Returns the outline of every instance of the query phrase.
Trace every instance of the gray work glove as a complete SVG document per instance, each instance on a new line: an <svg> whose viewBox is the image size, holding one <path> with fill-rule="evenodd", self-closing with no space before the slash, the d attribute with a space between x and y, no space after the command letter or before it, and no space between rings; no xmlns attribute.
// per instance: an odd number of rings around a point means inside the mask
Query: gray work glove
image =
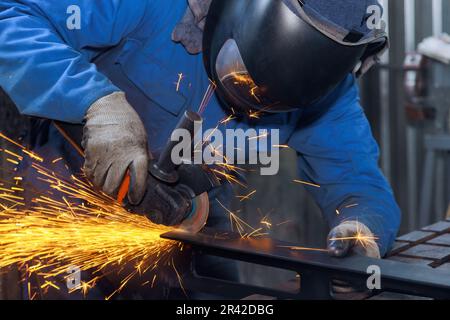
<svg viewBox="0 0 450 320"><path fill-rule="evenodd" d="M367 226L357 221L345 221L330 232L328 236L328 250L330 254L335 257L344 257L351 254L356 254L379 259L381 258L379 247L373 234ZM368 289L364 287L359 288L343 281L335 280L333 282L333 292L336 299L363 299L371 295Z"/></svg>
<svg viewBox="0 0 450 320"><path fill-rule="evenodd" d="M133 204L139 204L145 194L148 171L149 156L146 131L140 118L134 109L127 101L124 92L115 92L96 101L88 110L86 114L82 145L85 151L85 158L84 171L87 177L95 186L111 196L116 196L128 170L131 178L128 199Z"/></svg>

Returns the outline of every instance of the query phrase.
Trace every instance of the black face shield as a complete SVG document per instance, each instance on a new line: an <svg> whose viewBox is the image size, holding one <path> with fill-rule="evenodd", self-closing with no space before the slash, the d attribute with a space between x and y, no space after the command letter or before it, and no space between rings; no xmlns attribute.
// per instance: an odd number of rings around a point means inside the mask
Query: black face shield
<svg viewBox="0 0 450 320"><path fill-rule="evenodd" d="M260 110L268 112L286 112L310 105L331 91L360 63L374 39L356 42L337 41L315 27L298 12L303 12L300 2L284 0L213 0L207 18L204 36L204 61L209 76L217 85L219 95L226 104L243 112L251 110ZM382 42L378 36L378 44L387 42L387 37ZM292 3L299 7L293 9Z"/></svg>

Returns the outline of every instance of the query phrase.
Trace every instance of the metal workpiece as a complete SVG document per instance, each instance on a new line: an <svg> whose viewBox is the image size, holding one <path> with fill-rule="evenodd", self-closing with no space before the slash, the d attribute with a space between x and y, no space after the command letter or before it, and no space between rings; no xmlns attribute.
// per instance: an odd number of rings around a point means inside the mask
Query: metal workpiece
<svg viewBox="0 0 450 320"><path fill-rule="evenodd" d="M194 291L218 293L232 299L241 299L248 295L258 294L283 299L333 299L330 286L332 280L342 280L353 284L365 286L369 278L372 274L370 270L374 267L380 269L381 290L433 298L438 299L450 299L450 273L410 264L394 261L374 259L360 256L353 256L341 259L332 257L324 250L295 250L296 245L267 238L243 238L237 234L229 233L225 234L206 229L201 233L195 234L183 232L172 232L162 235L163 238L178 241L190 246L194 252L239 261L296 272L300 275L300 282L297 288L288 291L271 288L264 288L226 281L202 277L196 273L194 262L191 274L184 276L184 282L187 288Z"/></svg>

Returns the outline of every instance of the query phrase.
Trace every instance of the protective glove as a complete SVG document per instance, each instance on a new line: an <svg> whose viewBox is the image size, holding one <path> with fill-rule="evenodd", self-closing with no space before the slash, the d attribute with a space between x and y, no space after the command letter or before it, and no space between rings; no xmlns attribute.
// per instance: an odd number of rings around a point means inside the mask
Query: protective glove
<svg viewBox="0 0 450 320"><path fill-rule="evenodd" d="M377 243L376 242L376 238L367 226L357 221L345 221L330 232L328 236L328 250L331 255L337 257L344 257L349 254L353 253L373 258L381 258L380 251Z"/></svg>
<svg viewBox="0 0 450 320"><path fill-rule="evenodd" d="M96 101L88 110L85 117L82 146L85 151L85 158L84 171L87 177L95 186L111 196L116 196L128 170L131 178L128 196L130 203L137 204L141 201L146 191L147 183L149 156L146 131L140 118L133 108L127 101L124 92L115 92Z"/></svg>
<svg viewBox="0 0 450 320"><path fill-rule="evenodd" d="M376 242L376 238L367 226L357 221L345 221L330 232L328 236L328 250L329 254L335 257L344 257L351 254L357 254L377 259L381 258L380 250ZM369 290L365 287L360 287L338 280L333 280L333 284L332 288L336 299L362 299L368 297L370 294Z"/></svg>

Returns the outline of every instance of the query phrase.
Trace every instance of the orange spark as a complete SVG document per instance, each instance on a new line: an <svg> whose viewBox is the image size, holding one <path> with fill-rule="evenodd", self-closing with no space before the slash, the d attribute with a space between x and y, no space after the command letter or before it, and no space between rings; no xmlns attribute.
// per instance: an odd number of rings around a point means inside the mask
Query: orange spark
<svg viewBox="0 0 450 320"><path fill-rule="evenodd" d="M220 121L220 124L226 124L230 122L235 119L237 118L233 115L231 115L229 116L224 119Z"/></svg>
<svg viewBox="0 0 450 320"><path fill-rule="evenodd" d="M15 157L21 161L23 160L23 157L18 155L15 153L9 150L5 149L4 148L4 152L10 155Z"/></svg>
<svg viewBox="0 0 450 320"><path fill-rule="evenodd" d="M272 223L269 221L267 220L269 219L264 219L259 222L263 225L265 225L266 228L270 229L272 227Z"/></svg>
<svg viewBox="0 0 450 320"><path fill-rule="evenodd" d="M263 112L259 111L254 111L250 110L248 115L250 119L251 118L256 119L260 119L261 113Z"/></svg>
<svg viewBox="0 0 450 320"><path fill-rule="evenodd" d="M217 87L217 85L210 79L209 78L210 83L200 104L198 111L199 114L203 114L213 95Z"/></svg>
<svg viewBox="0 0 450 320"><path fill-rule="evenodd" d="M253 227L239 217L237 215L238 212L234 212L229 209L225 206L217 199L216 198L217 203L222 207L229 216L232 231L236 230L242 238L259 237L267 234L261 232L262 228L257 229Z"/></svg>
<svg viewBox="0 0 450 320"><path fill-rule="evenodd" d="M279 149L286 148L290 148L289 145L273 145L274 148L281 148Z"/></svg>
<svg viewBox="0 0 450 320"><path fill-rule="evenodd" d="M222 177L230 183L235 183L245 188L248 186L246 186L232 175L227 173L226 172L215 169L210 170L217 175L218 175L219 180Z"/></svg>
<svg viewBox="0 0 450 320"><path fill-rule="evenodd" d="M41 162L43 162L43 158L40 157L34 153L30 151L29 151L22 145L13 140L0 132L0 138L1 138L7 141L17 147L21 149L21 151L27 155L32 159Z"/></svg>
<svg viewBox="0 0 450 320"><path fill-rule="evenodd" d="M179 249L175 242L161 239L159 235L174 229L152 223L146 217L132 214L110 197L93 189L91 183L75 176L66 179L62 178L56 173L34 161L30 169L36 172L39 180L44 182L56 192L51 197L46 191L30 199L31 204L25 207L24 198L15 194L14 191L21 192L25 190L16 186L0 189L0 232L0 269L16 264L29 275L35 274L46 279L41 288L46 292L49 288L60 289L53 280L67 275L68 267L77 266L82 270L99 276L87 282L82 282L78 288L84 295L105 275L117 272L122 279L120 286L109 298L121 291L133 278L139 278L142 274L151 271L155 274L158 268L167 268L173 256ZM119 274L129 262L137 265L133 271L125 274ZM27 150L26 154L36 161L43 158ZM30 284L29 291L29 299L35 298L36 292L32 293ZM22 177L12 177L13 181L21 181ZM23 151L24 147L16 143L12 143ZM28 190L32 195L37 191Z"/></svg>
<svg viewBox="0 0 450 320"><path fill-rule="evenodd" d="M178 79L176 83L176 89L177 93L179 91L181 82L184 77L183 73L179 73L178 75Z"/></svg>
<svg viewBox="0 0 450 320"><path fill-rule="evenodd" d="M294 246L278 246L281 248L285 248L296 251L309 251L324 252L328 252L328 250L327 249L313 248L306 247Z"/></svg>
<svg viewBox="0 0 450 320"><path fill-rule="evenodd" d="M270 135L269 134L267 131L266 133L264 133L260 135L253 137L248 138L248 140L257 140L261 139L266 138Z"/></svg>
<svg viewBox="0 0 450 320"><path fill-rule="evenodd" d="M305 181L301 180L293 180L293 182L301 184L310 186L318 188L322 188L321 187L320 185Z"/></svg>
<svg viewBox="0 0 450 320"><path fill-rule="evenodd" d="M9 158L8 158L5 160L15 165L19 165L19 162L11 159Z"/></svg>
<svg viewBox="0 0 450 320"><path fill-rule="evenodd" d="M365 248L374 244L377 239L379 238L371 234L369 235L365 232L362 229L358 224L356 234L353 236L330 238L329 241L354 241L358 244Z"/></svg>
<svg viewBox="0 0 450 320"><path fill-rule="evenodd" d="M255 194L256 194L257 190L253 190L253 191L246 195L242 196L237 196L238 200L239 198L241 203L242 202L248 200Z"/></svg>
<svg viewBox="0 0 450 320"><path fill-rule="evenodd" d="M64 159L61 157L58 158L53 160L52 163L53 164L54 164Z"/></svg>

